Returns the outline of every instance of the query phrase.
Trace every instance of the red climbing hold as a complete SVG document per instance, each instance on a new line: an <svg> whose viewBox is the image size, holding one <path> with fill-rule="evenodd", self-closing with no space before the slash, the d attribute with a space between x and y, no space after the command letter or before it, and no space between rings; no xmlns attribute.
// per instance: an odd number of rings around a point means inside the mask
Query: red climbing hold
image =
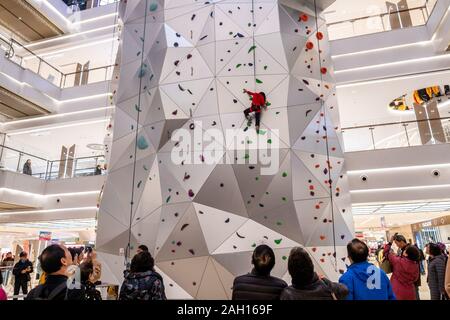
<svg viewBox="0 0 450 320"><path fill-rule="evenodd" d="M299 17L299 21L307 22L309 19L308 15L304 14L301 14Z"/></svg>
<svg viewBox="0 0 450 320"><path fill-rule="evenodd" d="M312 50L314 48L314 44L312 42L308 41L306 44L306 48L309 50Z"/></svg>
<svg viewBox="0 0 450 320"><path fill-rule="evenodd" d="M325 37L324 36L322 32L317 32L316 36L318 40L321 40Z"/></svg>
<svg viewBox="0 0 450 320"><path fill-rule="evenodd" d="M328 71L326 67L322 67L321 69L321 73L324 74L328 73L326 72Z"/></svg>

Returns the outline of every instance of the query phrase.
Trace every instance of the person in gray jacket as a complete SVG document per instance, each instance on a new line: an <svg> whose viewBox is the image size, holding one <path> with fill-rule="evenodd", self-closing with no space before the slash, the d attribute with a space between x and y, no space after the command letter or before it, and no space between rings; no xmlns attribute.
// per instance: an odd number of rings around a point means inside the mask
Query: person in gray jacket
<svg viewBox="0 0 450 320"><path fill-rule="evenodd" d="M431 300L441 300L446 295L445 290L445 276L446 266L447 260L440 247L436 244L430 242L429 246L430 260L428 270L428 278L427 280L430 291L431 296Z"/></svg>

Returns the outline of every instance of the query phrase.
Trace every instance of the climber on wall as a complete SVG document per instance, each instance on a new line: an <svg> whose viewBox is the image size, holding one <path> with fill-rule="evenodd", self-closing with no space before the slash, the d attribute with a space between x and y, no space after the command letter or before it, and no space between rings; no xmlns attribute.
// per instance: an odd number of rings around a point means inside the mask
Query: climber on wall
<svg viewBox="0 0 450 320"><path fill-rule="evenodd" d="M267 105L266 96L264 92L256 93L251 92L245 89L242 91L247 94L251 97L252 102L252 106L244 111L245 116L248 121L248 126L252 125L251 124L251 120L250 113L254 112L255 116L255 120L256 122L255 126L257 133L259 133L260 123L261 114L262 108L267 109Z"/></svg>

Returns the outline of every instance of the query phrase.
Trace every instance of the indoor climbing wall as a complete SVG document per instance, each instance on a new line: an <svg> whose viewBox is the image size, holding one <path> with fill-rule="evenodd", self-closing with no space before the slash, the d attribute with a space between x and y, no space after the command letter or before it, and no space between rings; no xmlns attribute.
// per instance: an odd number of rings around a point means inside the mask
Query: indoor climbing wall
<svg viewBox="0 0 450 320"><path fill-rule="evenodd" d="M100 207L97 246L107 271L115 275L114 281L122 282L125 258L132 256L139 244L146 244L155 258L158 271L163 275L168 298L230 299L233 277L249 272L252 251L258 244L268 244L275 250L276 264L273 274L288 280L287 259L291 247L302 246L308 249L315 262L317 272L335 280L345 270L346 256L345 246L352 237L353 231L350 197L347 185L338 115L325 22L319 12L334 1L250 0L126 0L121 3L122 36L121 64L118 89L114 94L116 109L109 173ZM262 162L238 163L233 150L242 147L224 143L222 157L232 161L211 164L202 151L191 150L192 159L197 159L196 163L173 163L171 153L179 143L171 139L178 129L195 130L201 122L206 137L209 129L239 133L251 131L242 112L252 104L243 88L256 92L265 91L269 109L263 112L259 137L271 145L274 139L280 142L274 147L279 166L274 175L261 175ZM268 135L272 129L278 130L278 136Z"/></svg>

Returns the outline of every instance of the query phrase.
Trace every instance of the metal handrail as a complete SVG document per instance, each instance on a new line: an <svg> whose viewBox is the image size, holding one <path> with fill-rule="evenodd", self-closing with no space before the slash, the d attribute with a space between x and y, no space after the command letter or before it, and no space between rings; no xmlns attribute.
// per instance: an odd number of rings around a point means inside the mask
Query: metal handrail
<svg viewBox="0 0 450 320"><path fill-rule="evenodd" d="M54 173L58 174L59 170L57 171L53 171L53 168L59 166L59 162L64 162L64 160L51 160L47 159L25 152L16 149L0 144L0 148L3 152L3 148L10 150L19 154L19 159L17 163L17 167L14 171L20 172L20 164L23 154L33 159L37 159L46 163L45 168L46 166L45 172L41 172L32 174L33 177L42 178L46 180L52 180L53 175ZM78 172L84 172L92 170L95 170L95 167L85 168L81 167L77 169L77 164L82 161L88 159L95 160L96 164L98 164L99 159L105 159L105 155L101 154L102 155L89 156L74 158L69 158L69 160L73 161L75 165L72 170L72 174L76 174Z"/></svg>
<svg viewBox="0 0 450 320"><path fill-rule="evenodd" d="M14 50L13 45L15 45L20 48L25 50L28 53L34 57L39 61L38 71L35 73L39 75L41 67L41 62L52 68L55 72L59 74L60 78L60 83L59 87L63 88L63 83L65 87L65 85L67 76L103 69L108 70L109 68L119 66L116 64L109 65L98 67L92 68L85 70L78 71L67 73L63 72L56 67L46 61L41 57L33 52L17 41L11 38L9 42L4 39L0 37L2 41L8 44L9 50L6 54L7 58L11 59L15 56L19 57L21 60L20 66L22 67L22 64L24 57L17 56Z"/></svg>
<svg viewBox="0 0 450 320"><path fill-rule="evenodd" d="M107 69L111 67L115 67L119 65L117 64L111 64L113 65L109 65L100 67L92 68L87 70L77 71L69 73L64 74L65 77L76 74L81 73L88 71L93 71L101 69Z"/></svg>
<svg viewBox="0 0 450 320"><path fill-rule="evenodd" d="M62 76L64 75L61 71L49 63L44 60L44 59L37 55L33 52L27 48L17 41L11 38L11 44L15 44L20 47L26 51L30 54L37 58L40 62L42 62L46 64L57 72ZM24 58L22 57L21 57L22 59Z"/></svg>
<svg viewBox="0 0 450 320"><path fill-rule="evenodd" d="M37 156L21 151L4 145L0 145L0 148L5 148L15 152L17 152L23 155L26 155L31 157L34 158L44 161L50 161L50 160Z"/></svg>
<svg viewBox="0 0 450 320"><path fill-rule="evenodd" d="M343 20L330 23L327 24L327 26L332 26L337 24L341 24L346 22L350 22L352 23L361 20L365 20L370 18L381 17L388 15L397 14L416 10L421 9L425 9L427 8L426 3L425 5L417 7L410 8L401 10L388 12L370 15L356 18L352 19Z"/></svg>
<svg viewBox="0 0 450 320"><path fill-rule="evenodd" d="M5 52L5 56L8 58L10 58L14 56L15 52L13 47L10 42L5 39L2 37L0 37L0 41L1 41L7 45L8 49L9 50Z"/></svg>
<svg viewBox="0 0 450 320"><path fill-rule="evenodd" d="M424 119L416 120L412 120L396 122L385 123L369 125L358 126L342 128L341 131L343 132L349 130L359 129L363 129L365 128L369 129L377 127L391 126L394 125L403 125L412 123L416 123L432 121L443 120L450 120L450 117L441 117L437 118Z"/></svg>

